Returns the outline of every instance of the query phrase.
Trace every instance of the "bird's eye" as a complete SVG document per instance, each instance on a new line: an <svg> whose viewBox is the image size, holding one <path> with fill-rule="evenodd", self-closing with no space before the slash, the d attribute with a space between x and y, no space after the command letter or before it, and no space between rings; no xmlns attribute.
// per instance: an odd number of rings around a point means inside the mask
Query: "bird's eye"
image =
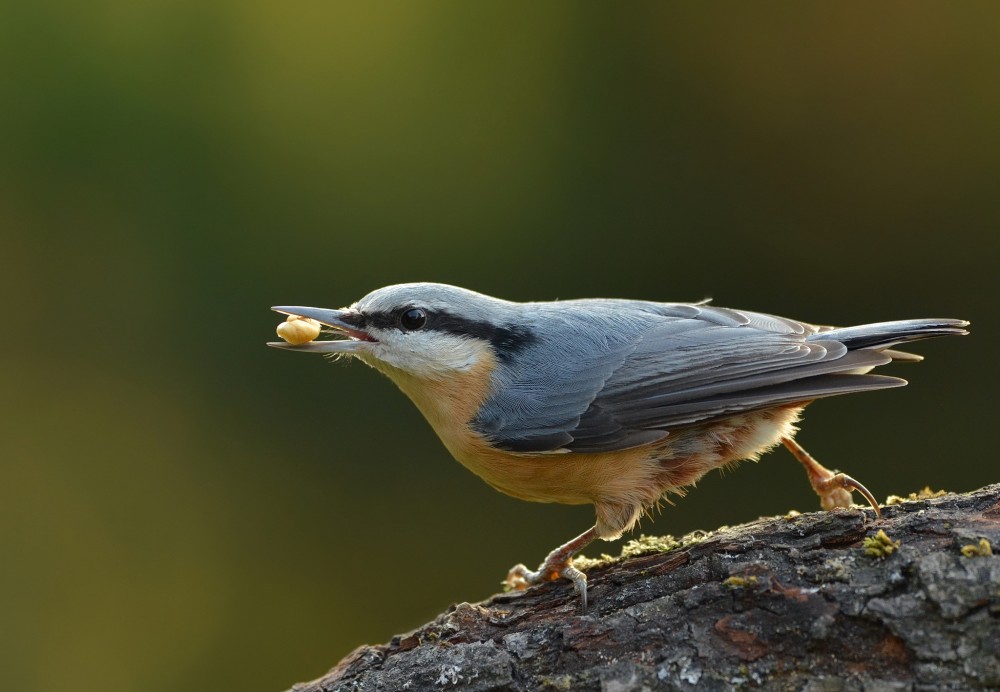
<svg viewBox="0 0 1000 692"><path fill-rule="evenodd" d="M417 308L411 308L402 313L400 319L400 323L403 328L410 331L418 330L425 325L427 317L426 313L423 309Z"/></svg>

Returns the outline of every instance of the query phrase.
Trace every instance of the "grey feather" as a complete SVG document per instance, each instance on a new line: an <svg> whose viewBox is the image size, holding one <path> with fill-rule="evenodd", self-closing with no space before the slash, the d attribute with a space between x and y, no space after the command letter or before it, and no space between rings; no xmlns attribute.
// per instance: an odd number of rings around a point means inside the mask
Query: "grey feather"
<svg viewBox="0 0 1000 692"><path fill-rule="evenodd" d="M967 334L965 328L969 323L963 320L945 319L917 319L878 323L845 328L837 328L821 333L820 337L834 339L843 342L849 349L874 348L885 348L910 341L939 336Z"/></svg>
<svg viewBox="0 0 1000 692"><path fill-rule="evenodd" d="M870 369L889 362L899 352L881 353L888 346L931 336L962 333L965 323L954 320L915 320L838 329L823 328L772 315L698 305L662 304L628 301L583 300L510 306L524 311L517 318L535 326L541 341L519 357L517 365L497 373L492 394L473 424L499 447L518 452L605 452L631 448L660 440L675 429L754 410L835 395L905 385L902 379L866 374Z"/></svg>

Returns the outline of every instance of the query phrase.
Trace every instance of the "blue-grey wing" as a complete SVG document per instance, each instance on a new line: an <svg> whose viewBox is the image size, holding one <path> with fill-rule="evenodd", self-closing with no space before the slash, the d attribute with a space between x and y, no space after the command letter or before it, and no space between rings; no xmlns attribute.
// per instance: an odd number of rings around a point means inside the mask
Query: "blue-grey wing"
<svg viewBox="0 0 1000 692"><path fill-rule="evenodd" d="M638 310L622 310L615 316L621 323L598 332L586 328L587 320L552 332L560 335L560 344L540 344L535 352L542 356L501 386L475 423L497 446L516 452L604 452L630 448L663 439L669 430L756 409L866 389L897 386L906 382L894 378L863 374L873 367L890 361L890 357L874 349L851 350L835 338L826 338L818 327L774 316L699 305L658 306L655 310L649 304ZM563 348L559 358L551 359L552 348Z"/></svg>
<svg viewBox="0 0 1000 692"><path fill-rule="evenodd" d="M575 312L569 305L555 313L543 304L533 316L536 324L529 347L518 352L516 359L508 359L493 377L493 391L472 422L473 427L500 448L520 452L546 452L566 449L575 440L571 432L579 426L583 415L616 370L620 369L639 342L639 336L647 328L648 316L627 314L601 314L601 322L606 328L598 332L589 321L587 312Z"/></svg>

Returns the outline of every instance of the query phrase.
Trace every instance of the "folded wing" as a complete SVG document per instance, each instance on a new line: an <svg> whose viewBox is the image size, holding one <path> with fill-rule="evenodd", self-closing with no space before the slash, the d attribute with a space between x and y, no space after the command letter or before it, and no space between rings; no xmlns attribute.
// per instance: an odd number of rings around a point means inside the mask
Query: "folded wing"
<svg viewBox="0 0 1000 692"><path fill-rule="evenodd" d="M504 413L481 427L497 446L516 452L609 452L647 444L665 437L671 430L758 409L858 391L903 386L906 380L867 373L873 368L891 361L896 352L882 352L892 345L930 336L964 333L964 323L953 320L914 320L840 329L821 328L780 317L701 305L662 306L658 313L627 324L616 333L617 338L600 343L587 342L588 348L568 349L565 360L551 372L533 372L504 388L488 409Z"/></svg>

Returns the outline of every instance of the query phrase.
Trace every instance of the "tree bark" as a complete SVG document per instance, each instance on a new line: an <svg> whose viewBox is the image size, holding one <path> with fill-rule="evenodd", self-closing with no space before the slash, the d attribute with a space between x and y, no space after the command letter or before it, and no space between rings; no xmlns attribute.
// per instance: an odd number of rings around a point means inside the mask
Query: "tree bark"
<svg viewBox="0 0 1000 692"><path fill-rule="evenodd" d="M760 520L682 539L645 540L626 545L625 556L588 567L591 605L585 614L569 582L548 583L522 592L499 594L479 604L459 603L423 627L383 645L359 647L321 679L293 686L295 692L347 690L723 690L746 688L777 690L889 690L1000 689L1000 557L990 555L990 545L1000 548L1000 487L999 483L971 493L907 501L885 507L878 522L871 510L838 510Z"/></svg>

